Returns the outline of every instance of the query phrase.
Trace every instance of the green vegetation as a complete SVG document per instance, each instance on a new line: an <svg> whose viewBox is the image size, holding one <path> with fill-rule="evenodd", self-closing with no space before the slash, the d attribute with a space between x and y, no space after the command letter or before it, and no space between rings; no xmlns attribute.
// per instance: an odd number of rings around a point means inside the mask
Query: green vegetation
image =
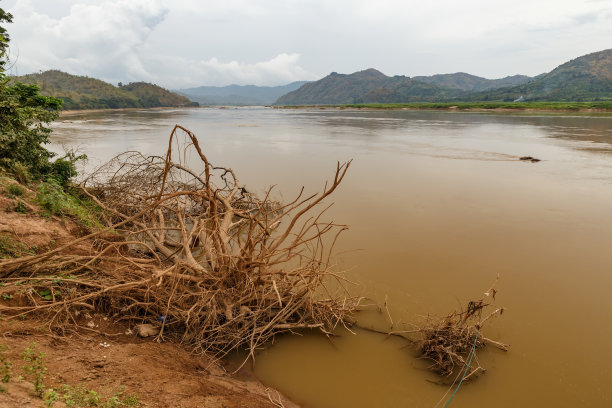
<svg viewBox="0 0 612 408"><path fill-rule="evenodd" d="M15 183L11 183L6 186L7 193L11 196L15 196L18 197L22 196L25 192L26 191L24 187L19 184Z"/></svg>
<svg viewBox="0 0 612 408"><path fill-rule="evenodd" d="M4 27L0 26L0 72L4 72L5 67L7 60L6 62L5 56L7 52L8 48L8 44L10 40L10 36L9 35ZM10 13L6 13L3 9L0 8L0 22L12 22L12 17L13 17Z"/></svg>
<svg viewBox="0 0 612 408"><path fill-rule="evenodd" d="M23 201L19 200L13 209L14 211L22 214L26 214L28 209L26 205Z"/></svg>
<svg viewBox="0 0 612 408"><path fill-rule="evenodd" d="M122 387L114 392L111 396L105 397L100 393L94 390L88 389L83 386L73 386L65 385L62 389L61 396L56 390L52 390L56 400L61 400L65 403L67 407L86 407L107 408L130 407L138 407L141 405L137 396L133 394L125 395L125 389Z"/></svg>
<svg viewBox="0 0 612 408"><path fill-rule="evenodd" d="M7 383L11 380L12 374L12 362L7 359L4 355L4 353L8 348L8 346L0 345L0 381L3 383Z"/></svg>
<svg viewBox="0 0 612 408"><path fill-rule="evenodd" d="M152 107L197 106L197 103L192 102L185 97L174 93L152 84L141 82L132 83L124 85L115 86L100 80L83 76L72 75L58 70L50 70L45 72L16 77L12 80L39 86L42 94L59 98L63 101L63 109L73 110L82 109L148 108Z"/></svg>
<svg viewBox="0 0 612 408"><path fill-rule="evenodd" d="M47 369L44 364L44 354L36 351L36 343L32 342L21 354L23 360L28 364L23 365L23 370L26 376L27 377L31 378L34 385L36 394L42 398L45 390L44 379L47 372Z"/></svg>
<svg viewBox="0 0 612 408"><path fill-rule="evenodd" d="M39 182L36 188L36 202L46 210L48 215L68 215L74 217L82 226L91 227L99 225L96 215L96 207L89 200L81 199L79 195L69 187L71 178L77 175L74 163L87 158L83 155L77 156L73 151L52 161L55 154L47 150L43 145L49 142L50 129L45 125L58 118L62 101L54 97L43 96L37 84L26 84L9 79L5 74L4 69L9 38L4 27L0 28L0 169L9 174L21 183ZM16 243L6 236L1 236L0 241L0 257L20 257L28 251L22 244ZM25 192L24 187L9 181L5 188L10 198L21 197ZM138 89L139 95L144 99L154 89L147 85L134 84L134 88ZM24 201L18 201L12 210L25 214L28 209ZM12 16L0 8L0 22L12 22Z"/></svg>
<svg viewBox="0 0 612 408"><path fill-rule="evenodd" d="M98 217L100 210L98 206L89 199L79 195L78 190L62 186L58 180L51 178L46 181L38 184L36 197L35 201L45 210L47 215L66 216L70 216L81 225L85 227L101 227Z"/></svg>
<svg viewBox="0 0 612 408"><path fill-rule="evenodd" d="M9 39L5 28L0 27L0 168L12 174L22 183L52 175L55 167L50 160L55 155L43 147L47 142L51 131L45 125L58 118L61 100L41 95L38 86L11 81L6 75L4 70L7 62L7 55ZM12 15L0 9L0 23L12 23Z"/></svg>
<svg viewBox="0 0 612 408"><path fill-rule="evenodd" d="M10 235L6 234L0 234L0 259L15 258L23 256L32 254L32 250L24 244L20 242L15 241Z"/></svg>
<svg viewBox="0 0 612 408"><path fill-rule="evenodd" d="M417 76L412 78L413 80L435 85L443 88L456 89L473 92L481 91L504 87L521 85L531 80L531 77L523 75L516 75L498 79L488 79L460 72L451 74L440 74L429 76Z"/></svg>

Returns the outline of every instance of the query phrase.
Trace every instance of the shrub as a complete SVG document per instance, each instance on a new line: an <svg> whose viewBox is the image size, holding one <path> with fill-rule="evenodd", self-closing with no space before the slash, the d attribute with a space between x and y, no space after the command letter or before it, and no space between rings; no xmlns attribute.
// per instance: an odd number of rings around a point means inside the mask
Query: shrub
<svg viewBox="0 0 612 408"><path fill-rule="evenodd" d="M6 187L7 192L12 195L17 197L21 196L26 192L25 188L18 184L14 183L12 184L8 184Z"/></svg>

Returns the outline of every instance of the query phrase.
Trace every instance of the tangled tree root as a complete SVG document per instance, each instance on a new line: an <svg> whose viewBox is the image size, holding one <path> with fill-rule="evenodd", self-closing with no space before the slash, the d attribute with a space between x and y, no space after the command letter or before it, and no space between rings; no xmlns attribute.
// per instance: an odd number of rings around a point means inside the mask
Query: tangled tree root
<svg viewBox="0 0 612 408"><path fill-rule="evenodd" d="M463 375L463 381L486 370L481 366L477 356L477 350L484 347L488 344L498 348L504 351L508 351L508 345L489 339L482 334L481 329L491 318L503 314L504 308L495 308L491 303L487 303L488 298L494 301L496 292L494 288L496 281L480 300L469 302L465 310L453 312L441 319L429 318L426 324L416 331L422 336L418 343L421 356L433 362L432 369L444 377L450 377L454 374Z"/></svg>
<svg viewBox="0 0 612 408"><path fill-rule="evenodd" d="M274 202L268 191L262 198L246 190L231 169L212 166L202 151L197 139L189 130L177 125L172 132L165 157L130 152L120 155L96 171L81 184L81 190L102 208L108 227L43 254L0 261L0 279L10 284L0 289L4 293L19 283L26 299L18 305L0 305L3 314L16 316L42 310L51 314L50 326L66 330L76 324L81 311L94 310L109 313L118 320L159 322L159 340L170 333L194 349L220 356L245 346L253 357L256 349L279 333L311 327L327 334L338 325L345 324L358 305L359 299L349 296L344 287L343 278L332 270L330 255L337 237L347 226L321 221L321 204L341 183L351 163L338 164L333 181L325 186L322 193L304 197L303 190L296 199L288 203ZM83 241L94 242L95 253L71 254L71 248Z"/></svg>

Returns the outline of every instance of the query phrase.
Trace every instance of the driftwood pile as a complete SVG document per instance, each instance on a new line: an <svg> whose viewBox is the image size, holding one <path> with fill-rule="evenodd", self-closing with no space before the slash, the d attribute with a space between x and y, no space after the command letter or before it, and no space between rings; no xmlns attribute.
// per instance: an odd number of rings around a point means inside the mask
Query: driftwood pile
<svg viewBox="0 0 612 408"><path fill-rule="evenodd" d="M508 345L490 339L484 336L481 331L485 324L495 317L503 314L504 308L495 308L492 303L495 299L496 291L494 287L497 282L497 279L481 299L469 302L465 310L455 311L440 319L429 317L425 323L416 332L420 334L420 338L417 342L422 357L432 361L432 369L442 376L447 378L456 375L463 375L463 381L485 371L478 359L477 350L487 345L491 345L504 351L508 351ZM457 382L458 376L453 382Z"/></svg>
<svg viewBox="0 0 612 408"><path fill-rule="evenodd" d="M77 324L79 313L96 310L133 323L151 322L160 325L159 339L170 334L196 350L222 356L235 349L246 348L253 357L256 349L279 333L307 328L330 332L339 325L345 324L358 305L359 299L350 296L344 288L344 279L333 271L330 256L334 243L345 226L322 221L323 203L343 180L350 163L338 164L332 181L318 194L304 196L303 190L295 200L285 204L272 200L270 190L260 198L240 185L235 173L229 168L213 166L204 154L194 133L178 125L172 130L166 156L146 156L136 152L123 153L97 170L81 184L82 191L102 209L107 227L42 254L0 261L0 279L8 283L19 281L27 296L26 301L14 306L1 306L3 315L15 316L44 311L50 313L50 326L64 330ZM94 242L94 254L71 251L84 241Z"/></svg>

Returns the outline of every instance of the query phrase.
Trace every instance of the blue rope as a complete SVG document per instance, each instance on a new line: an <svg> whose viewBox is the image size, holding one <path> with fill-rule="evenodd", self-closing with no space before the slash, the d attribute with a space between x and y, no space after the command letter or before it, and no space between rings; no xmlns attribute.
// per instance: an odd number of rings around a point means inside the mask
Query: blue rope
<svg viewBox="0 0 612 408"><path fill-rule="evenodd" d="M457 387L452 395L445 405L444 408L448 407L448 406L455 395L459 389L466 376L473 358L475 354L475 349L477 344L477 340L479 335L479 331L477 331L476 336L472 350L472 352L466 368L464 373Z"/></svg>

